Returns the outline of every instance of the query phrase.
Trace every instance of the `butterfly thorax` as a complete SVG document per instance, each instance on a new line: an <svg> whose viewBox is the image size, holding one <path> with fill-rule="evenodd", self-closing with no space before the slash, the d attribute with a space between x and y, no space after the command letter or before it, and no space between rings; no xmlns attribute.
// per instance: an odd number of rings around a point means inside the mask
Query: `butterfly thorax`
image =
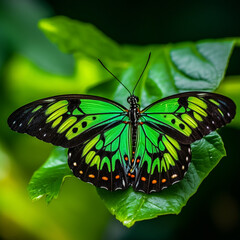
<svg viewBox="0 0 240 240"><path fill-rule="evenodd" d="M139 100L137 96L136 96L133 95L128 98L128 103L129 101L130 107L129 112L128 112L131 125L132 144L132 149L134 153L135 151L136 144L137 128L138 122L140 115L139 110L139 106L138 102Z"/></svg>

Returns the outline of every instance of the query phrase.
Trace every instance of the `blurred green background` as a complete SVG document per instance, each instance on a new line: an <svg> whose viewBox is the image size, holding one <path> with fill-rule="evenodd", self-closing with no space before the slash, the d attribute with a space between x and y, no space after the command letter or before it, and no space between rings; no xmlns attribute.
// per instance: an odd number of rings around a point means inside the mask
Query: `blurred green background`
<svg viewBox="0 0 240 240"><path fill-rule="evenodd" d="M178 216L166 216L151 220L136 223L132 228L128 229L110 215L97 194L95 188L74 178L68 179L64 184L59 198L48 205L42 200L32 203L28 196L27 185L34 171L41 166L49 155L53 147L34 138L12 132L8 127L6 121L10 113L18 107L32 100L58 94L75 93L83 93L87 88L83 84L82 79L90 86L94 86L95 74L91 69L91 62L82 62L79 66L75 66L73 57L60 52L57 47L48 41L42 32L38 29L37 24L40 19L57 15L64 15L85 22L92 23L110 37L120 43L137 45L141 44L164 43L184 41L194 41L202 39L240 36L240 18L238 1L225 1L221 0L207 1L153 1L141 2L119 1L69 1L0 0L0 106L1 110L0 127L0 239L56 239L60 240L91 239L192 239L210 238L215 239L233 239L240 235L240 202L238 170L240 166L239 140L240 134L240 129L231 125L219 131L224 141L228 156L223 159L202 184L197 192ZM236 101L240 102L240 78L235 76L240 76L240 49L235 49L231 58L225 80L218 91L231 97Z"/></svg>

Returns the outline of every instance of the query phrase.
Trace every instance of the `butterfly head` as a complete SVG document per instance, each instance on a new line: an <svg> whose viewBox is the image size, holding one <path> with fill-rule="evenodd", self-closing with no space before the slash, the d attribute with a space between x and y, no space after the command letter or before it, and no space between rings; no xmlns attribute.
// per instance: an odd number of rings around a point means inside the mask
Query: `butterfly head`
<svg viewBox="0 0 240 240"><path fill-rule="evenodd" d="M139 98L137 96L133 95L129 96L127 100L130 105L137 105L138 101L139 103Z"/></svg>

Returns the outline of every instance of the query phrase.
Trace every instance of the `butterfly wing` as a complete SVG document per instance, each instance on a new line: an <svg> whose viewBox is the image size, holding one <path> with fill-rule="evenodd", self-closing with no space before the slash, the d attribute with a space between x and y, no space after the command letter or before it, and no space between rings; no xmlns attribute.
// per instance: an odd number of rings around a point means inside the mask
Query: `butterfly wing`
<svg viewBox="0 0 240 240"><path fill-rule="evenodd" d="M127 174L129 167L129 161L131 150L131 136L130 125L127 123L128 117L124 117L121 123L117 123L113 125L108 125L102 128L102 130L97 134L90 137L86 141L75 147L69 149L69 156L68 163L75 176L86 182L91 183L98 187L104 188L111 191L114 191L118 189L126 189L129 185Z"/></svg>
<svg viewBox="0 0 240 240"><path fill-rule="evenodd" d="M104 98L86 95L63 95L44 99L33 102L22 107L15 111L8 119L8 123L12 130L22 133L27 133L44 141L67 148L69 148L68 159L69 166L75 175L84 181L89 182L97 186L111 190L124 189L128 187L128 181L127 176L128 166L127 162L130 156L131 148L130 127L126 109L122 106L114 102Z"/></svg>
<svg viewBox="0 0 240 240"><path fill-rule="evenodd" d="M181 180L186 172L191 159L191 152L190 145L181 144L167 134L159 130L154 129L146 124L141 124L138 129L138 135L136 151L135 156L136 157L135 164L135 173L136 177L133 186L134 190L141 191L146 193L157 192Z"/></svg>
<svg viewBox="0 0 240 240"><path fill-rule="evenodd" d="M146 193L158 191L169 186L182 179L188 168L191 158L191 153L190 144L231 121L235 117L236 107L232 100L224 96L212 93L194 92L189 92L168 97L154 103L147 107L141 112L141 116L139 120L138 134L138 138L134 163L135 165L136 177L132 187L136 190L141 191Z"/></svg>
<svg viewBox="0 0 240 240"><path fill-rule="evenodd" d="M234 118L236 111L236 107L233 101L227 97L215 93L199 92L189 92L171 96L160 100L150 105L143 110L141 114L141 121L151 127L162 131L168 134L175 139L184 144L190 144L195 141L200 139L211 132L227 124Z"/></svg>
<svg viewBox="0 0 240 240"><path fill-rule="evenodd" d="M126 109L122 106L114 102L104 98L86 95L63 95L61 96L57 96L36 101L26 105L18 109L9 117L8 122L9 125L12 130L22 133L26 133L30 135L35 136L43 141L67 148L75 146L82 142L85 142L89 137L99 132L102 128L111 124L116 124L121 122L123 117L126 115Z"/></svg>

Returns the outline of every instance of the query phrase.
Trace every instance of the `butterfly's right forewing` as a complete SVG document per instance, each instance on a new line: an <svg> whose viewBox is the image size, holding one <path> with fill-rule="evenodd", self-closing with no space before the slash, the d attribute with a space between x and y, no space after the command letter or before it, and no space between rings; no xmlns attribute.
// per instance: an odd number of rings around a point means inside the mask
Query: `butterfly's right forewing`
<svg viewBox="0 0 240 240"><path fill-rule="evenodd" d="M91 136L96 134L102 129L104 125L115 122L121 122L122 117L126 115L125 108L114 102L103 98L85 95L63 95L44 99L33 102L18 109L8 118L8 123L12 130L22 133L26 133L36 137L46 142L49 142L55 145L61 146L66 148L73 147L83 142Z"/></svg>

